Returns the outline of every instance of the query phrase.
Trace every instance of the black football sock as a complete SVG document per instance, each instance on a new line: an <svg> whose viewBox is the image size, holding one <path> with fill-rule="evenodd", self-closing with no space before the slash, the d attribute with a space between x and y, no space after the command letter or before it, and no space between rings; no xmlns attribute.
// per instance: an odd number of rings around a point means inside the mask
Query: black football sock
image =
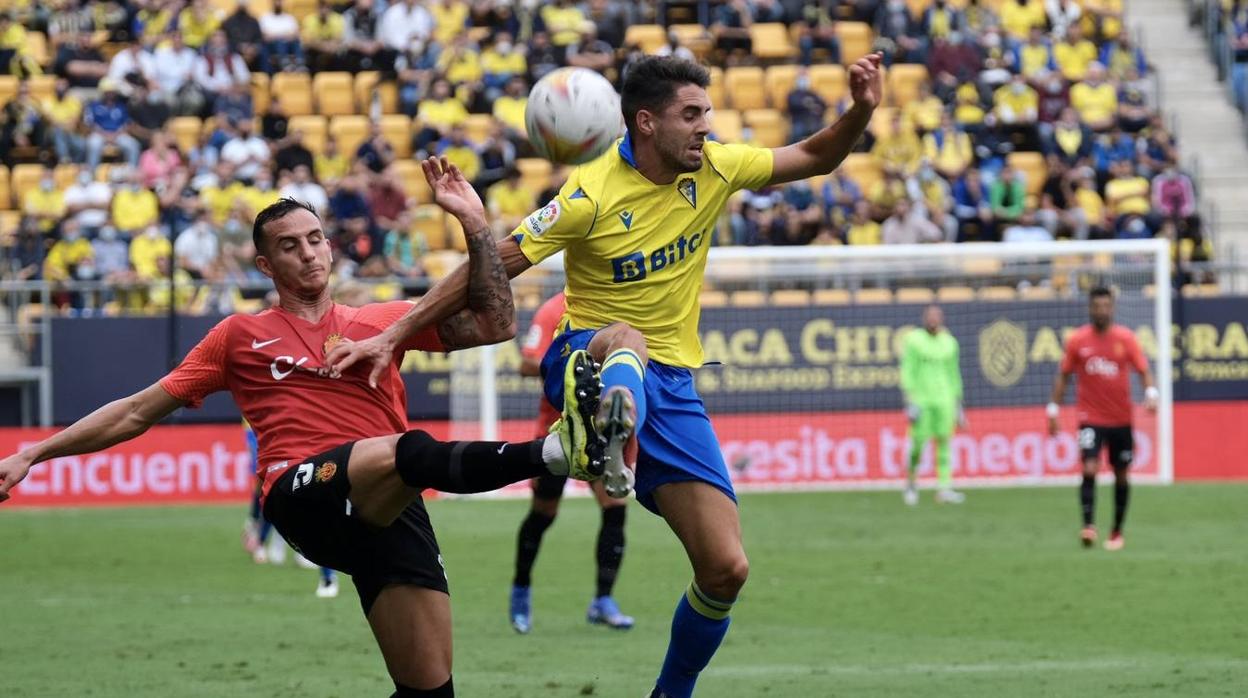
<svg viewBox="0 0 1248 698"><path fill-rule="evenodd" d="M625 537L624 530L626 506L615 506L602 509L602 521L597 541L596 552L597 569L596 590L596 597L611 595L625 549Z"/></svg>
<svg viewBox="0 0 1248 698"><path fill-rule="evenodd" d="M1095 516L1096 481L1095 476L1090 476L1084 475L1080 488L1080 499L1084 525L1087 526L1093 525Z"/></svg>
<svg viewBox="0 0 1248 698"><path fill-rule="evenodd" d="M395 682L396 691L392 694L390 698L454 698L453 678L448 678L447 682L441 686L433 689L415 689Z"/></svg>
<svg viewBox="0 0 1248 698"><path fill-rule="evenodd" d="M517 538L517 550L513 586L531 587L531 572L537 556L544 533L553 522L554 518L543 513L531 510L521 526Z"/></svg>
<svg viewBox="0 0 1248 698"><path fill-rule="evenodd" d="M1123 478L1115 482L1114 495L1115 513L1113 531L1115 533L1120 533L1122 528L1129 502L1130 488L1129 482Z"/></svg>
<svg viewBox="0 0 1248 698"><path fill-rule="evenodd" d="M536 477L548 472L542 457L543 439L518 443L475 441L441 442L422 431L410 431L401 436L396 446L395 466L404 484L417 489L431 489L451 493L474 493L491 491L512 483Z"/></svg>

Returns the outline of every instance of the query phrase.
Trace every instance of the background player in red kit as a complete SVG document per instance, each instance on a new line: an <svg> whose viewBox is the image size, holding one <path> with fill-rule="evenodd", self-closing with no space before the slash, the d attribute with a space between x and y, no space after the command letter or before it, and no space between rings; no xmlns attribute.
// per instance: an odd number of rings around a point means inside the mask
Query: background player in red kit
<svg viewBox="0 0 1248 698"><path fill-rule="evenodd" d="M587 422L596 406L597 380L587 355L578 356L580 371L568 370L571 409L546 438L524 443L440 442L421 431L407 432L405 395L396 360L372 387L368 368L332 375L322 367L324 356L335 344L374 336L411 309L405 301L352 308L333 303L328 286L332 255L319 219L309 205L284 198L258 214L253 230L257 267L274 281L280 306L256 315L233 315L215 326L175 370L147 389L107 405L46 440L0 462L0 502L36 463L57 457L98 451L137 436L181 406L196 406L210 393L228 389L258 436L265 516L289 542L315 563L350 573L399 697L446 698L454 695L451 673L451 622L447 582L434 533L419 494L426 488L452 492L486 491L552 471L587 479L593 459L602 460L602 441ZM441 351L507 340L514 336L514 309L510 288L479 198L456 168L432 158L422 164L437 203L457 213L466 232L471 281L465 307L439 325L421 330L394 355L413 349Z"/></svg>
<svg viewBox="0 0 1248 698"><path fill-rule="evenodd" d="M1078 440L1083 460L1083 477L1080 488L1083 525L1080 539L1086 548L1096 543L1095 512L1096 473L1099 469L1101 449L1106 448L1115 476L1115 512L1113 529L1105 544L1106 550L1120 550L1125 544L1122 529L1129 498L1128 470L1133 456L1132 407L1129 372L1132 368L1142 376L1147 409L1156 410L1158 395L1149 366L1132 331L1120 325L1113 324L1114 300L1110 289L1098 286L1089 292L1090 324L1079 327L1068 339L1047 410L1050 434L1057 434L1059 405L1063 399L1069 375L1077 374L1076 401L1079 428Z"/></svg>
<svg viewBox="0 0 1248 698"><path fill-rule="evenodd" d="M531 630L531 574L544 533L556 518L567 477L547 474L533 480L532 508L518 530L515 569L509 604L509 619L515 632L526 634ZM622 613L612 594L625 546L625 516L627 499L618 499L607 496L600 480L590 484L602 510L602 518L596 545L596 591L587 611L587 621L617 629L631 629L635 619ZM536 313L522 343L522 363L519 372L525 376L540 376L540 364L552 342L559 323L565 312L565 297L562 291L546 301ZM545 434L560 415L545 399L539 399L539 415L535 430L538 435Z"/></svg>

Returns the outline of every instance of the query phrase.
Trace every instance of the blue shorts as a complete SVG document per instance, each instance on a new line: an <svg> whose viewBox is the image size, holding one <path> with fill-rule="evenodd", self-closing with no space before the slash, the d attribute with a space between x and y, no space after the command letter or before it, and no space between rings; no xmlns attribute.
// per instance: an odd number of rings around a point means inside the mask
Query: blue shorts
<svg viewBox="0 0 1248 698"><path fill-rule="evenodd" d="M638 457L635 488L637 500L651 512L659 514L653 495L658 487L672 482L697 481L713 485L736 503L736 497L719 444L702 401L695 389L693 375L689 369L675 367L649 360L644 379L647 406L646 419L638 435ZM575 350L587 348L597 330L569 330L555 338L542 360L541 369L546 399L561 412L563 403L563 376L568 356Z"/></svg>

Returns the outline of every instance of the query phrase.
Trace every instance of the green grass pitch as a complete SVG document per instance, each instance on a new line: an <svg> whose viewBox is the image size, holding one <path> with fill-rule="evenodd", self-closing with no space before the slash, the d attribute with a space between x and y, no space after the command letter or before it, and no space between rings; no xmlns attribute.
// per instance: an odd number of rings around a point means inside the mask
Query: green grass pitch
<svg viewBox="0 0 1248 698"><path fill-rule="evenodd" d="M1248 693L1248 529L1248 486L1220 484L1135 489L1125 551L1081 550L1077 543L1077 500L1074 488L972 491L963 507L936 507L927 495L918 509L906 510L896 492L743 495L742 512L752 571L726 642L698 686L704 697L957 696L1242 696ZM0 511L0 661L0 693L6 696L386 696L392 690L349 583L333 602L314 599L315 572L253 565L238 546L241 507ZM505 619L515 531L526 505L518 501L439 501L430 506L446 559L454 597L457 694L470 697L640 696L648 689L663 656L671 610L690 576L680 548L660 520L634 506L630 512L629 545L616 597L639 624L629 633L590 627L582 620L592 583L596 508L584 499L569 501L548 536L535 572L535 629L527 638L513 634ZM1098 492L1103 531L1113 506L1110 489Z"/></svg>

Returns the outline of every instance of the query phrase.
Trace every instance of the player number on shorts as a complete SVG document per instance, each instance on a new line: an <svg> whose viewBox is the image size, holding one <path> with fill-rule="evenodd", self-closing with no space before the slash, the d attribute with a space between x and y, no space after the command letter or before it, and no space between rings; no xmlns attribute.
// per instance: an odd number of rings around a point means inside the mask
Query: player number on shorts
<svg viewBox="0 0 1248 698"><path fill-rule="evenodd" d="M1092 428L1084 428L1079 431L1078 440L1080 449L1087 450L1093 449L1096 445L1096 431Z"/></svg>
<svg viewBox="0 0 1248 698"><path fill-rule="evenodd" d="M311 481L314 467L313 463L305 463L298 466L291 489L295 490L302 486L308 485Z"/></svg>

